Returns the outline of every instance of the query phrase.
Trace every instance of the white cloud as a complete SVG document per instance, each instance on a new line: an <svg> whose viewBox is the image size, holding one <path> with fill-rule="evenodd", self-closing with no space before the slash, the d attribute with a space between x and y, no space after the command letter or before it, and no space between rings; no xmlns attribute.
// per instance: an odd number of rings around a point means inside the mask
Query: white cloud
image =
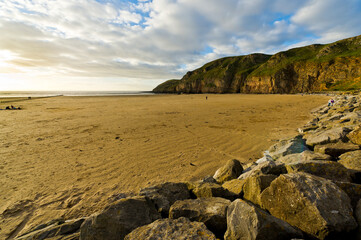
<svg viewBox="0 0 361 240"><path fill-rule="evenodd" d="M60 75L64 78L77 77L92 77L113 79L118 78L120 83L124 79L163 79L180 77L187 71L201 66L207 62L223 56L246 54L254 52L271 53L304 43L332 41L361 33L358 15L361 9L359 0L352 0L345 2L341 0L308 0L304 1L292 0L222 0L143 0L133 3L115 0L102 1L86 0L69 0L65 1L55 0L8 0L0 2L0 51L6 51L12 54L12 59L1 59L0 73L11 72L33 73L32 75Z"/></svg>

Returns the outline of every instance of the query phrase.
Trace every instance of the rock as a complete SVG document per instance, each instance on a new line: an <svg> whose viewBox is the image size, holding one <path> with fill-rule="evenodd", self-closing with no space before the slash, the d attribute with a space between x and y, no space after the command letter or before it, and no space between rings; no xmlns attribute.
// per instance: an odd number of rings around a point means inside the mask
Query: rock
<svg viewBox="0 0 361 240"><path fill-rule="evenodd" d="M204 223L198 222L192 222L188 219L182 217L177 219L161 219L154 222L148 225L137 228L125 237L125 240L151 240L160 239L169 240L173 239L196 240L216 240L215 235L207 229Z"/></svg>
<svg viewBox="0 0 361 240"><path fill-rule="evenodd" d="M207 227L210 230L218 236L223 236L227 228L226 214L228 205L230 205L231 201L221 198L215 198L203 198L184 200L175 202L171 207L169 217L173 219L185 217L193 221L203 222Z"/></svg>
<svg viewBox="0 0 361 240"><path fill-rule="evenodd" d="M361 127L359 127L357 128L348 134L347 136L350 140L353 143L359 145L361 145Z"/></svg>
<svg viewBox="0 0 361 240"><path fill-rule="evenodd" d="M350 173L343 165L337 162L329 161L306 161L302 162L297 162L285 165L286 168L288 173L292 173L303 172L311 174L328 179L338 181L350 182L352 181Z"/></svg>
<svg viewBox="0 0 361 240"><path fill-rule="evenodd" d="M257 176L253 176L246 179L243 188L244 193L243 198L250 201L256 205L260 205L260 196L263 190L270 186L271 182L278 177L275 175L259 175Z"/></svg>
<svg viewBox="0 0 361 240"><path fill-rule="evenodd" d="M16 240L26 240L30 239L35 240L40 240L50 238L64 239L66 238L70 239L70 238L78 235L77 231L78 232L82 223L83 223L85 219L81 218L79 219L64 221L54 221L54 223L50 224L44 224L39 226L35 228L29 232L24 234L21 236L16 238Z"/></svg>
<svg viewBox="0 0 361 240"><path fill-rule="evenodd" d="M342 154L347 152L359 150L360 149L359 146L351 143L338 142L336 143L331 143L322 145L318 145L314 146L314 151L320 153L329 155L335 158L336 158Z"/></svg>
<svg viewBox="0 0 361 240"><path fill-rule="evenodd" d="M349 133L349 129L344 127L340 127L338 128L334 128L327 130L322 130L312 133L305 134L303 138L306 140L306 144L312 147L316 145L318 145L336 142L341 141L346 139L346 135Z"/></svg>
<svg viewBox="0 0 361 240"><path fill-rule="evenodd" d="M273 159L277 159L283 156L296 153L300 153L308 149L306 145L304 140L303 140L301 135L300 135L288 140L282 140L274 145L268 150L270 154L270 155Z"/></svg>
<svg viewBox="0 0 361 240"><path fill-rule="evenodd" d="M262 192L261 197L262 207L268 210L272 215L281 219L309 234L319 239L331 238L341 233L346 233L351 231L357 227L355 220L352 216L352 209L349 198L345 192L340 189L337 185L326 179L304 173L292 173L280 176L272 182L270 186Z"/></svg>
<svg viewBox="0 0 361 240"><path fill-rule="evenodd" d="M169 182L155 186L141 189L139 194L142 196L145 196L152 200L155 205L157 209L164 217L168 216L170 206L176 201L179 200L190 199L190 193L188 189L187 184L183 183L174 183Z"/></svg>
<svg viewBox="0 0 361 240"><path fill-rule="evenodd" d="M358 224L357 234L356 232L357 238L355 239L360 240L361 240L361 199L360 199L357 204L355 212L355 216Z"/></svg>
<svg viewBox="0 0 361 240"><path fill-rule="evenodd" d="M115 240L122 239L129 233L136 228L150 223L160 218L161 218L154 205L147 197L134 197L132 198L128 198L122 199L115 203L107 207L101 212L90 217L82 224L80 234L80 240L102 240L100 239Z"/></svg>
<svg viewBox="0 0 361 240"><path fill-rule="evenodd" d="M246 180L233 179L233 180L228 181L223 184L222 187L238 197L242 197L243 195L243 186Z"/></svg>
<svg viewBox="0 0 361 240"><path fill-rule="evenodd" d="M356 171L361 171L361 150L357 150L359 151L354 151L345 153L340 156L339 155L339 160L338 162L344 166L349 169L358 170Z"/></svg>
<svg viewBox="0 0 361 240"><path fill-rule="evenodd" d="M233 160L229 160L225 165L217 170L213 177L217 182L222 183L223 183L230 180L238 178L241 173L242 173L243 169L242 165L241 164L238 160L234 159Z"/></svg>
<svg viewBox="0 0 361 240"><path fill-rule="evenodd" d="M352 183L346 182L340 182L336 181L335 184L341 188L349 197L351 201L351 204L353 208L354 210L356 206L358 201L361 199L361 185L359 184Z"/></svg>
<svg viewBox="0 0 361 240"><path fill-rule="evenodd" d="M270 161L266 161L261 163L260 164L251 166L250 169L246 169L238 178L240 180L246 179L247 178L253 176L264 174L270 174L279 175L283 173L286 173L286 168L285 170L284 164L276 163L275 161L271 160Z"/></svg>
<svg viewBox="0 0 361 240"><path fill-rule="evenodd" d="M307 125L303 127L299 128L298 127L298 132L301 134L311 131L315 130L319 128L320 127L315 124L312 125Z"/></svg>
<svg viewBox="0 0 361 240"><path fill-rule="evenodd" d="M236 195L223 188L221 185L214 183L209 183L205 182L207 183L196 183L193 188L192 191L194 195L198 198L213 197L219 197L228 199L232 200L237 197Z"/></svg>
<svg viewBox="0 0 361 240"><path fill-rule="evenodd" d="M279 162L287 164L298 162L308 161L312 160L331 161L332 159L333 158L329 155L320 153L316 153L312 151L307 150L300 153L292 154L284 156L278 159L277 162Z"/></svg>
<svg viewBox="0 0 361 240"><path fill-rule="evenodd" d="M227 214L227 231L224 237L225 240L288 240L294 238L302 238L302 234L301 231L295 229L287 223L277 218L270 215L264 211L242 200L237 199L228 207Z"/></svg>

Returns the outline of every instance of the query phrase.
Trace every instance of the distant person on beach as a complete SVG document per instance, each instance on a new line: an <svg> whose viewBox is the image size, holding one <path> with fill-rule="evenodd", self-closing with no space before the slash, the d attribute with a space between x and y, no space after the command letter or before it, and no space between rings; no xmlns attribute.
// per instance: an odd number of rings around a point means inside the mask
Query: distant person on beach
<svg viewBox="0 0 361 240"><path fill-rule="evenodd" d="M208 98L208 96L206 96L206 101Z"/></svg>
<svg viewBox="0 0 361 240"><path fill-rule="evenodd" d="M333 106L334 102L334 99L331 98L328 102L328 106Z"/></svg>

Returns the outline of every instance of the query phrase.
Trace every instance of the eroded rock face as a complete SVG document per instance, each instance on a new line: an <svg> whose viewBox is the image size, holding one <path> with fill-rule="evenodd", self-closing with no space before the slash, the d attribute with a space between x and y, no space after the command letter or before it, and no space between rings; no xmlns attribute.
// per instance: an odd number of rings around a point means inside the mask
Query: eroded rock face
<svg viewBox="0 0 361 240"><path fill-rule="evenodd" d="M233 180L228 181L223 184L222 187L227 190L233 194L237 197L242 197L243 195L243 187L246 180L233 179Z"/></svg>
<svg viewBox="0 0 361 240"><path fill-rule="evenodd" d="M213 177L217 182L222 183L223 183L230 180L235 179L239 177L243 170L243 168L241 164L238 160L234 159L233 160L229 160L225 165L217 170Z"/></svg>
<svg viewBox="0 0 361 240"><path fill-rule="evenodd" d="M334 128L327 130L315 131L317 132L306 134L304 137L305 141L306 139L306 144L312 147L316 145L320 145L330 143L334 143L340 141L342 141L346 139L346 135L351 131L347 128L343 127L337 127L339 128Z"/></svg>
<svg viewBox="0 0 361 240"><path fill-rule="evenodd" d="M302 234L301 231L297 230L287 223L277 218L270 215L264 211L242 200L237 199L228 207L227 214L227 231L224 237L225 240L288 240L294 238L302 238Z"/></svg>
<svg viewBox="0 0 361 240"><path fill-rule="evenodd" d="M159 212L164 216L168 216L168 214L170 207L175 201L179 200L190 199L190 193L188 189L187 184L183 183L174 183L169 182L155 186L146 188L140 190L140 195L145 196L152 200Z"/></svg>
<svg viewBox="0 0 361 240"><path fill-rule="evenodd" d="M346 193L340 189L337 185L326 179L304 173L292 173L279 176L270 186L262 192L261 197L262 207L268 210L272 215L281 219L315 237L321 239L330 238L340 233L345 233L349 232L358 226L353 216L350 200Z"/></svg>
<svg viewBox="0 0 361 240"><path fill-rule="evenodd" d="M280 163L276 163L276 162L272 160L268 160L266 161L260 163L260 164L250 167L250 169L246 169L238 178L240 180L247 179L248 177L260 175L265 174L269 174L278 175L282 173L286 173L286 168L285 170L284 164Z"/></svg>
<svg viewBox="0 0 361 240"><path fill-rule="evenodd" d="M361 199L361 185L359 184L352 183L346 182L340 182L336 181L335 184L341 188L349 197L351 201L351 204L353 208L354 210L356 206L358 201Z"/></svg>
<svg viewBox="0 0 361 240"><path fill-rule="evenodd" d="M223 188L220 184L205 182L201 183L195 183L192 187L192 191L194 195L198 198L213 197L219 197L228 199L232 200L237 196L229 191Z"/></svg>
<svg viewBox="0 0 361 240"><path fill-rule="evenodd" d="M199 240L217 240L214 234L208 230L204 224L200 222L192 222L186 218L182 217L177 219L161 219L154 222L148 225L137 228L125 237L125 240L143 240L166 239L176 239Z"/></svg>
<svg viewBox="0 0 361 240"><path fill-rule="evenodd" d="M218 236L223 236L226 230L227 226L226 218L227 208L231 201L221 198L215 198L205 198L191 199L179 201L175 202L171 207L169 217L173 219L184 217L188 218L192 221L197 221L205 223L208 229L209 229Z"/></svg>
<svg viewBox="0 0 361 240"><path fill-rule="evenodd" d="M359 240L361 240L361 198L358 202L355 212L355 216L358 224L358 227L356 235L357 235L356 239Z"/></svg>
<svg viewBox="0 0 361 240"><path fill-rule="evenodd" d="M359 145L361 145L361 127L359 127L357 128L348 134L348 137L352 143Z"/></svg>
<svg viewBox="0 0 361 240"><path fill-rule="evenodd" d="M301 153L287 155L280 158L276 161L281 162L287 164L291 164L291 163L308 161L312 160L331 161L332 159L333 158L329 155L320 153L316 153L312 151L307 150Z"/></svg>
<svg viewBox="0 0 361 240"><path fill-rule="evenodd" d="M105 239L110 240L117 240L122 239L129 233L136 228L150 223L160 218L161 218L154 205L150 200L145 197L134 197L119 200L119 201L107 207L101 212L90 217L82 224L80 231L80 240L101 240Z"/></svg>
<svg viewBox="0 0 361 240"><path fill-rule="evenodd" d="M344 166L349 169L360 171L361 171L361 150L357 150L359 151L354 151L345 153L340 156L339 155L339 160L338 162Z"/></svg>
<svg viewBox="0 0 361 240"><path fill-rule="evenodd" d="M305 161L303 162L297 162L285 165L286 168L288 173L303 172L311 174L328 179L338 181L351 182L352 180L350 172L341 164L337 162L329 161Z"/></svg>

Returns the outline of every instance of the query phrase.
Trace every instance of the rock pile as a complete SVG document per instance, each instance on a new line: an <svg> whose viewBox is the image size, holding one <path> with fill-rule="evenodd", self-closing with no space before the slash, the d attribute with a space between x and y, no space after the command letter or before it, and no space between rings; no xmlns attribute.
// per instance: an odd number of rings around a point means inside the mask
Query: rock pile
<svg viewBox="0 0 361 240"><path fill-rule="evenodd" d="M104 239L210 239L241 240L324 239L361 239L361 96L339 96L333 106L323 106L313 111L314 119L299 129L299 135L294 138L280 141L269 149L263 158L258 160L248 168L244 169L238 160L231 160L218 170L213 177L208 177L198 182L178 183L165 183L153 187L142 189L138 195L121 199L97 213L87 218L69 221L59 221L39 226L17 239L97 240Z"/></svg>

